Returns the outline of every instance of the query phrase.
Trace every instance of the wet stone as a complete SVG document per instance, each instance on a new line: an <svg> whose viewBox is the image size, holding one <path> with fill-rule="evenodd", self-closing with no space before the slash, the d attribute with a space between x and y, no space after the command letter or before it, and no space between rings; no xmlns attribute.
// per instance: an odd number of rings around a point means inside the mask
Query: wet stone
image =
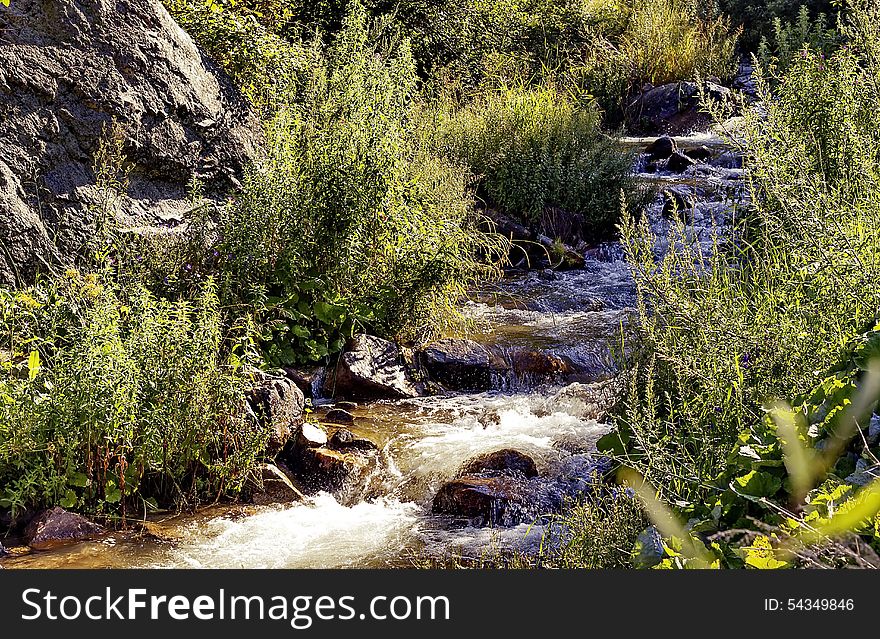
<svg viewBox="0 0 880 639"><path fill-rule="evenodd" d="M294 486L291 480L279 466L272 464L265 464L259 469L258 480L252 484L251 502L258 505L266 505L280 503L292 503L308 501L306 496Z"/></svg>
<svg viewBox="0 0 880 639"><path fill-rule="evenodd" d="M529 456L513 449L504 449L481 455L470 460L463 466L459 474L460 476L475 475L485 475L511 473L518 473L528 478L535 477L538 473L535 461Z"/></svg>
<svg viewBox="0 0 880 639"><path fill-rule="evenodd" d="M341 408L334 408L327 412L324 418L325 422L337 424L350 424L354 422L355 418L353 414Z"/></svg>
<svg viewBox="0 0 880 639"><path fill-rule="evenodd" d="M645 152L651 161L664 160L668 158L677 151L677 146L675 140L667 135L659 138L645 148Z"/></svg>
<svg viewBox="0 0 880 639"><path fill-rule="evenodd" d="M512 523L511 512L523 499L520 488L516 480L501 476L491 477L465 476L445 484L436 495L432 503L432 511L437 514L448 515L460 520L466 520L469 524L481 526L492 525L508 525Z"/></svg>
<svg viewBox="0 0 880 639"><path fill-rule="evenodd" d="M378 446L373 442L367 439L358 437L348 429L340 428L330 437L328 446L333 449L338 450L350 450L371 451L378 450Z"/></svg>
<svg viewBox="0 0 880 639"><path fill-rule="evenodd" d="M92 538L104 532L103 528L97 524L77 514L68 512L58 506L40 513L26 526L24 538L28 545L35 550L46 550L72 543Z"/></svg>
<svg viewBox="0 0 880 639"><path fill-rule="evenodd" d="M323 446L327 443L328 439L326 432L319 426L309 423L303 423L297 435L296 444L298 448L310 448Z"/></svg>

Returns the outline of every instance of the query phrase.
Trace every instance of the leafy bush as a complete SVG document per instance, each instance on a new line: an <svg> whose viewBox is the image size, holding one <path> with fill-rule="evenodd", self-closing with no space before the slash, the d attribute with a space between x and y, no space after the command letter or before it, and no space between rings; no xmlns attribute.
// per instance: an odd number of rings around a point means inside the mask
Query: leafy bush
<svg viewBox="0 0 880 639"><path fill-rule="evenodd" d="M805 55L802 50L806 47L825 56L831 55L841 44L842 38L836 30L829 27L826 15L821 13L815 20L811 19L808 8L804 4L794 23L784 22L779 18L775 18L772 36L762 38L757 54L758 59L764 67L774 73L783 73L791 67L796 57Z"/></svg>
<svg viewBox="0 0 880 639"><path fill-rule="evenodd" d="M18 292L0 291L0 327L3 337L0 365L0 507L16 511L55 504L110 516L141 512L160 503L181 505L223 493L236 493L266 444L267 435L244 419L243 391L246 380L240 355L224 348L223 324L214 288L209 281L195 300L171 302L158 299L139 285L118 287L108 275L69 272L51 285Z"/></svg>
<svg viewBox="0 0 880 639"><path fill-rule="evenodd" d="M713 483L727 468L730 452L739 446L739 436L763 420L765 403L775 397L793 397L812 391L817 374L844 358L857 338L876 324L880 293L877 288L880 247L880 195L878 143L880 96L876 86L879 9L865 5L854 14L845 34L853 45L826 59L812 51L797 59L770 99L764 84L766 112L749 114L746 127L747 157L755 205L727 243L719 243L705 261L689 249L683 226L672 230L670 242L681 248L658 261L653 251L654 239L646 227L628 218L622 228L628 257L638 285L644 355L633 374L631 388L620 418L620 434L604 444L658 485L667 499L705 503L714 492Z"/></svg>
<svg viewBox="0 0 880 639"><path fill-rule="evenodd" d="M219 211L216 240L205 268L220 271L224 299L256 305L268 360L275 363L317 360L337 350L356 329L405 338L419 337L455 319L454 303L472 281L493 272L492 263L497 238L478 232L467 190L467 173L436 156L414 122L418 81L406 41L391 54L370 42L365 11L356 5L328 52L317 53L302 100L292 97L267 125L268 151L266 159L249 171L234 201Z"/></svg>
<svg viewBox="0 0 880 639"><path fill-rule="evenodd" d="M757 50L763 38L772 38L775 27L775 22L778 18L783 23L793 24L797 22L801 7L805 7L811 16L816 17L820 15L828 16L831 22L836 21L840 3L833 0L719 0L719 8L730 16L734 24L744 27L742 43L745 50L753 52Z"/></svg>
<svg viewBox="0 0 880 639"><path fill-rule="evenodd" d="M612 233L619 214L621 190L633 195L638 190L631 175L632 156L618 147L613 139L603 134L599 126L599 113L591 106L578 104L552 88L507 88L481 96L460 110L449 109L441 116L437 128L438 143L454 158L466 164L479 178L478 193L487 203L519 218L552 236L565 235L552 228L550 209L562 209L570 220L568 225L576 230L566 234L578 238L598 239Z"/></svg>

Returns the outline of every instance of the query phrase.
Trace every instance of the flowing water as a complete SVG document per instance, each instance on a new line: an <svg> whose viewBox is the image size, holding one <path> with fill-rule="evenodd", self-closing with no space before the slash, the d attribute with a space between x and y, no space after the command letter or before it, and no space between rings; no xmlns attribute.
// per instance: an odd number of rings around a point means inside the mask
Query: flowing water
<svg viewBox="0 0 880 639"><path fill-rule="evenodd" d="M380 445L384 471L371 479L369 492L352 504L321 492L310 503L281 506L223 506L151 522L148 534L127 532L53 551L37 552L4 560L4 567L271 567L304 568L409 566L428 557L481 557L508 548L530 553L547 540L546 513L558 510L564 500L587 492L600 462L593 453L596 441L609 427L596 421L595 407L584 400L578 383L539 384L527 378L505 378L495 391L360 405L353 410L357 420L352 430ZM481 327L471 338L507 350L532 349L565 358L580 372L580 383L614 376L619 358L621 338L634 312L636 292L620 246L612 242L589 251L584 269L566 272L534 271L506 279L492 290L481 291L463 309ZM535 459L540 476L522 484L523 498L504 525L492 528L455 525L449 518L430 513L433 495L473 456L506 448L516 449ZM707 134L678 140L683 149L709 145L719 155L713 163L692 167L682 174L645 173L645 162L636 163L642 180L675 189L694 205L684 231L687 244L707 252L745 198L742 176L718 139ZM667 234L672 222L664 216L662 195L647 212L659 254L669 249ZM652 141L632 138L624 141L635 148Z"/></svg>

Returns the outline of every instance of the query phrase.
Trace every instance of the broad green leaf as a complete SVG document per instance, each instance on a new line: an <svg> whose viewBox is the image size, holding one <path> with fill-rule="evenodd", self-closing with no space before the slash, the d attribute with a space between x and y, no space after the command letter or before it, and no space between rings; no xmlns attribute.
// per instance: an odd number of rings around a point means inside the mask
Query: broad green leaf
<svg viewBox="0 0 880 639"><path fill-rule="evenodd" d="M28 372L30 381L34 381L38 375L41 368L41 363L40 356L38 351L35 350L30 353L28 360Z"/></svg>
<svg viewBox="0 0 880 639"><path fill-rule="evenodd" d="M62 507L67 509L74 508L77 503L77 497L76 493L72 490L67 490L64 497L59 502Z"/></svg>
<svg viewBox="0 0 880 639"><path fill-rule="evenodd" d="M87 475L80 472L78 472L68 476L68 484L72 486L79 487L87 487L89 484L89 479Z"/></svg>
<svg viewBox="0 0 880 639"><path fill-rule="evenodd" d="M769 497L775 494L782 486L782 480L775 476L754 470L744 475L736 478L731 483L731 489L741 495L752 498L756 498Z"/></svg>

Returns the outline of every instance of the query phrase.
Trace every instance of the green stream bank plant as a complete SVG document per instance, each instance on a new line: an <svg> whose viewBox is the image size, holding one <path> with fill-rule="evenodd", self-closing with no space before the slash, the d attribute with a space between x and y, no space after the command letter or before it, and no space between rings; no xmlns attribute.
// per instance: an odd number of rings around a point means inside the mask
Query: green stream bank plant
<svg viewBox="0 0 880 639"><path fill-rule="evenodd" d="M23 510L56 504L110 517L141 516L148 510L170 505L193 505L221 494L237 494L267 442L267 434L244 417L245 363L239 350L226 348L225 327L213 282L207 281L193 301L161 300L136 283L121 287L109 273L84 274L71 269L54 283L16 292L0 292L0 505L15 516Z"/></svg>
<svg viewBox="0 0 880 639"><path fill-rule="evenodd" d="M654 238L645 223L628 216L621 227L625 248L638 288L642 351L630 373L629 391L617 417L618 433L602 442L602 447L657 488L659 496L687 518L692 531L705 535L740 529L763 532L762 526L794 529L813 518L828 519L858 493L872 502L871 492L857 493L859 474L876 463L876 443L868 441L870 410L858 419L858 427L812 487L804 507L804 490L791 467L793 434L779 431L775 398L788 398L796 413L801 442L807 450L824 450L836 440L837 424L862 388L871 354L877 350L880 259L880 189L878 61L880 10L865 3L854 5L843 35L850 44L828 57L806 47L773 90L760 81L764 108L746 115L745 148L753 204L738 212L725 241L718 240L708 259L691 249L684 226L673 227L668 241L679 249L658 260L653 251ZM879 545L872 513L850 529L862 534L855 543ZM864 559L844 552L836 557L799 557L823 565ZM867 393L871 410L877 397Z"/></svg>

